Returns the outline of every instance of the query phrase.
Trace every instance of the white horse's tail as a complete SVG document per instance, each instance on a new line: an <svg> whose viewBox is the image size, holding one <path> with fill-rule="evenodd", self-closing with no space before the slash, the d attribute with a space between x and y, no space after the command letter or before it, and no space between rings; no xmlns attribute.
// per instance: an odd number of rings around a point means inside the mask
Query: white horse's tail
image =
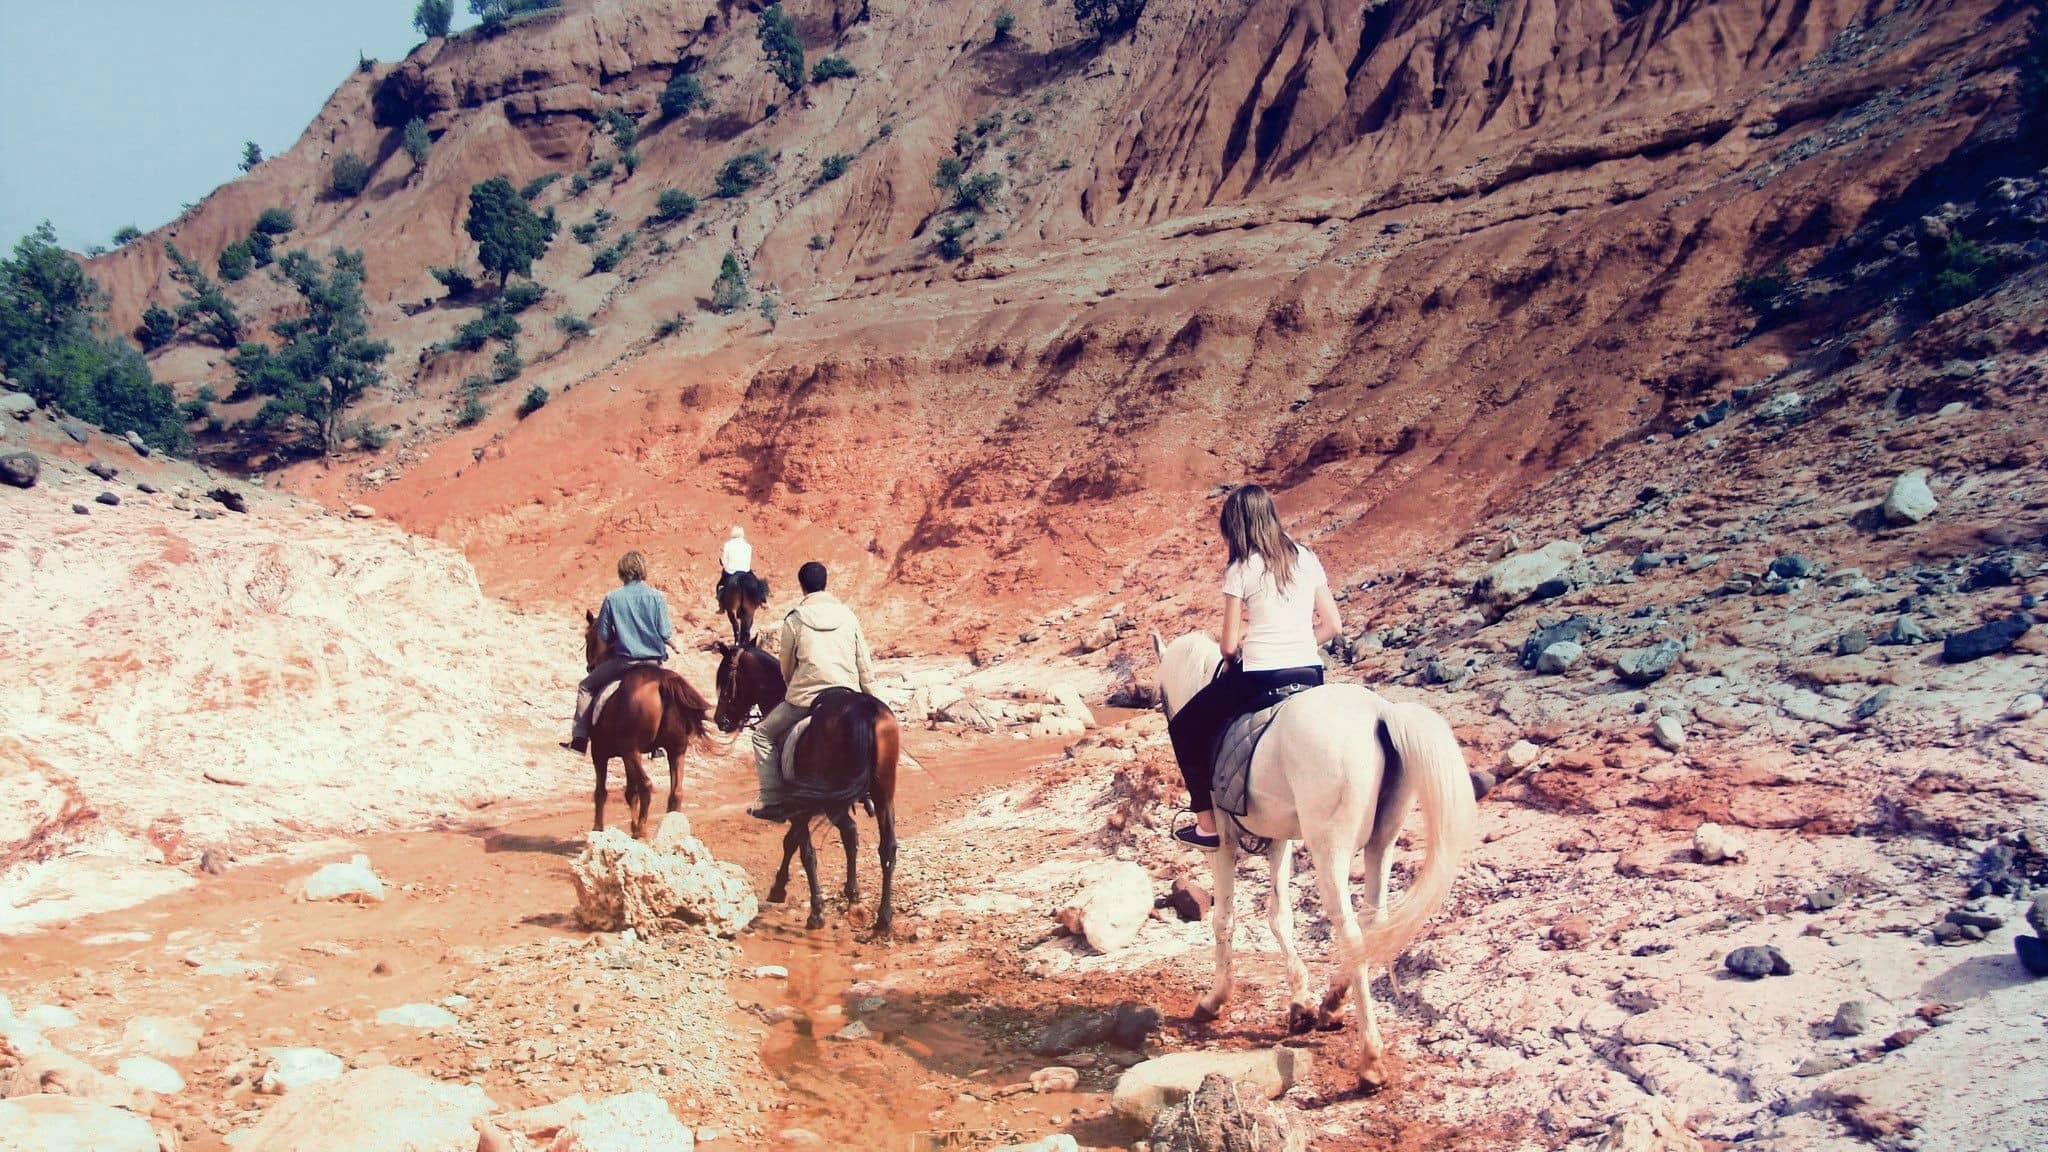
<svg viewBox="0 0 2048 1152"><path fill-rule="evenodd" d="M1366 964L1392 964L1444 902L1458 870L1476 838L1476 805L1467 765L1448 725L1434 710L1412 703L1390 703L1381 715L1386 734L1400 757L1401 769L1415 781L1427 839L1421 868L1385 920L1368 927L1363 937Z"/></svg>

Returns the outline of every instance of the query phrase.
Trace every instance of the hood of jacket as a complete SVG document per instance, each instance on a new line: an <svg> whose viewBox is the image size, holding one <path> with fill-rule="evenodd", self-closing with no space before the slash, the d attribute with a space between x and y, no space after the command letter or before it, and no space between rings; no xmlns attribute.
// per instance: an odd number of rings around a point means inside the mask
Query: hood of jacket
<svg viewBox="0 0 2048 1152"><path fill-rule="evenodd" d="M803 627L816 632L830 632L845 628L856 627L857 621L851 610L828 592L821 591L807 596L791 613Z"/></svg>

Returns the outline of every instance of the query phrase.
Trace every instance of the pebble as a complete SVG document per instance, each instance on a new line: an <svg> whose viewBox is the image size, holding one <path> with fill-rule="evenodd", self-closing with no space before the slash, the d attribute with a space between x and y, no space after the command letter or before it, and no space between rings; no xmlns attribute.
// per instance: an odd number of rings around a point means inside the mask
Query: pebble
<svg viewBox="0 0 2048 1152"><path fill-rule="evenodd" d="M111 481L117 474L117 469L99 460L94 460L86 466L86 471L92 475L104 481Z"/></svg>
<svg viewBox="0 0 2048 1152"><path fill-rule="evenodd" d="M1682 725L1675 716L1663 715L1658 717L1652 726L1652 735L1657 744L1668 751L1676 752L1682 749L1686 741L1686 734Z"/></svg>
<svg viewBox="0 0 2048 1152"><path fill-rule="evenodd" d="M1774 945L1746 946L1731 951L1724 959L1724 965L1729 971L1749 979L1759 979L1773 975L1782 976L1792 974L1793 970L1789 962Z"/></svg>
<svg viewBox="0 0 2048 1152"><path fill-rule="evenodd" d="M1867 650L1870 642L1867 633L1861 630L1850 630L1842 633L1837 637L1834 647L1837 655L1842 656L1854 655Z"/></svg>
<svg viewBox="0 0 2048 1152"><path fill-rule="evenodd" d="M1837 1035L1853 1037L1863 1035L1876 1025L1878 1016L1874 1005L1867 1001L1851 1000L1839 1005L1830 1026L1832 1031Z"/></svg>
<svg viewBox="0 0 2048 1152"><path fill-rule="evenodd" d="M1886 687L1857 703L1852 713L1855 720L1864 721L1874 716L1888 701L1891 691L1890 687Z"/></svg>
<svg viewBox="0 0 2048 1152"><path fill-rule="evenodd" d="M1568 671L1583 657L1584 649L1580 644L1569 641L1561 641L1547 646L1540 655L1537 662L1537 671L1547 674L1558 674Z"/></svg>
<svg viewBox="0 0 2048 1152"><path fill-rule="evenodd" d="M1683 644L1676 639L1665 639L1647 648L1632 650L1621 655L1615 662L1616 675L1624 682L1634 686L1646 685L1663 677L1683 652Z"/></svg>
<svg viewBox="0 0 2048 1152"><path fill-rule="evenodd" d="M1823 1075L1849 1066L1853 1062L1844 1057L1833 1054L1817 1054L1804 1059L1795 1070L1795 1076L1807 1078Z"/></svg>
<svg viewBox="0 0 2048 1152"><path fill-rule="evenodd" d="M1801 554L1786 554L1773 559L1768 571L1772 576L1788 579L1799 579L1812 575L1816 567L1813 561Z"/></svg>
<svg viewBox="0 0 2048 1152"><path fill-rule="evenodd" d="M1541 755L1541 747L1527 740L1518 740L1506 749L1504 756L1508 764L1518 770L1525 769L1534 764Z"/></svg>
<svg viewBox="0 0 2048 1152"><path fill-rule="evenodd" d="M1840 887L1830 886L1807 895L1807 905L1810 912L1822 912L1834 908L1845 899L1845 893Z"/></svg>
<svg viewBox="0 0 2048 1152"><path fill-rule="evenodd" d="M74 502L71 506L72 511L76 514L83 515L90 515L90 510L85 504Z"/></svg>

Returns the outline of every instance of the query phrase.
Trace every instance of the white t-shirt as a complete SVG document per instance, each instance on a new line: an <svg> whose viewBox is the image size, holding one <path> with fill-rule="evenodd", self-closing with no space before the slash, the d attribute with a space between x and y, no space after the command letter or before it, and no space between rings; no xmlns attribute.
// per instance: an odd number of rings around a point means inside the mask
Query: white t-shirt
<svg viewBox="0 0 2048 1152"><path fill-rule="evenodd" d="M744 572L751 571L752 552L750 543L745 538L731 538L724 544L721 555L722 570L727 573Z"/></svg>
<svg viewBox="0 0 2048 1152"><path fill-rule="evenodd" d="M1277 589L1263 558L1255 554L1226 568L1222 591L1244 602L1245 630L1240 657L1244 671L1258 671L1315 666L1323 663L1314 632L1316 591L1327 584L1326 573L1313 553L1297 544L1297 561L1285 593Z"/></svg>

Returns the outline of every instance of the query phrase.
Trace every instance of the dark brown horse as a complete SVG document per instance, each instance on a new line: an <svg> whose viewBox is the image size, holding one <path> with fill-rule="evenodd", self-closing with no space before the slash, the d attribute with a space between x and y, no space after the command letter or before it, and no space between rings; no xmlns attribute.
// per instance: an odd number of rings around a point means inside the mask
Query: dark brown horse
<svg viewBox="0 0 2048 1152"><path fill-rule="evenodd" d="M844 893L850 906L859 899L857 829L851 810L856 803L865 805L878 822L881 893L873 929L878 937L892 932L893 875L897 856L893 803L901 738L897 720L881 700L849 689L833 688L818 695L795 751L795 779L788 782L787 795L795 814L783 842L783 856L766 901L778 904L786 899L792 856L801 856L812 902L806 927L814 929L824 926L823 899L811 829L814 818L823 816L837 828L846 852L847 878ZM716 722L721 732L739 732L757 711L764 716L784 699L785 686L777 659L760 649L720 644Z"/></svg>
<svg viewBox="0 0 2048 1152"><path fill-rule="evenodd" d="M712 708L680 674L654 664L629 668L619 679L617 691L591 724L589 750L595 768L594 829L603 831L609 761L615 757L622 759L626 775L625 798L631 812L631 835L636 839L644 839L652 791L641 757L658 749L665 753L669 765L671 785L666 812L679 811L683 756L690 740L707 738L705 722ZM594 668L611 654L609 644L599 637L594 614L586 612L586 668Z"/></svg>
<svg viewBox="0 0 2048 1152"><path fill-rule="evenodd" d="M752 629L756 612L766 604L769 594L767 582L749 571L730 575L721 582L718 599L720 608L727 616L733 632L733 643L742 647L752 644Z"/></svg>

